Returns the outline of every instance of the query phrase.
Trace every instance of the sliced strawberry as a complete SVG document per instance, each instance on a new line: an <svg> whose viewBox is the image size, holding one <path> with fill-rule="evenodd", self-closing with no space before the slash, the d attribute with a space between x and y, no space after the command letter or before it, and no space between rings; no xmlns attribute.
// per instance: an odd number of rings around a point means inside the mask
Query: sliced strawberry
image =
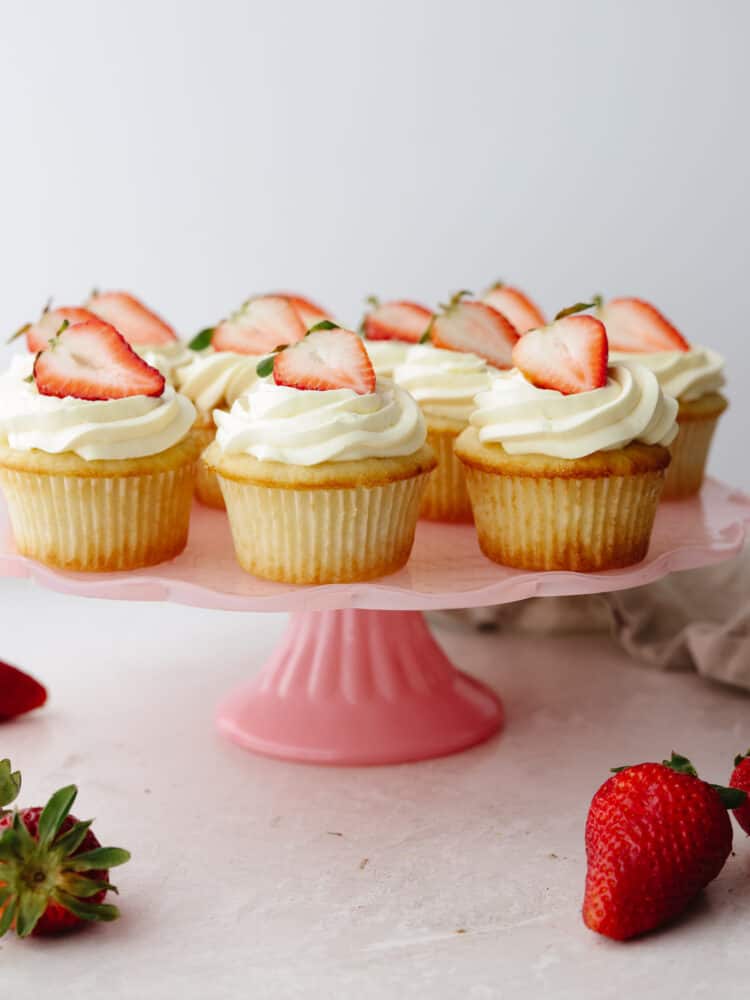
<svg viewBox="0 0 750 1000"><path fill-rule="evenodd" d="M95 318L89 321L71 326L63 331L37 356L34 366L34 377L39 394L61 398L72 397L91 401L117 399L140 395L156 397L163 393L165 385L164 376L135 353L122 335L112 326L99 319Z"/></svg>
<svg viewBox="0 0 750 1000"><path fill-rule="evenodd" d="M516 329L506 317L491 306L483 302L462 299L460 295L453 298L443 313L436 317L431 329L431 338L435 347L475 354L497 368L511 368L512 349L519 338Z"/></svg>
<svg viewBox="0 0 750 1000"><path fill-rule="evenodd" d="M598 309L598 316L605 325L610 348L617 351L634 352L686 351L691 348L688 342L669 320L651 304L638 298L617 298L609 301Z"/></svg>
<svg viewBox="0 0 750 1000"><path fill-rule="evenodd" d="M520 339L513 350L513 364L538 388L553 389L565 394L574 394L606 386L608 353L607 338L603 324L591 315L568 315L543 328L529 332Z"/></svg>
<svg viewBox="0 0 750 1000"><path fill-rule="evenodd" d="M277 292L267 297L276 297L284 299L294 308L302 322L306 330L324 320L333 318L330 312L329 312L310 299L294 293Z"/></svg>
<svg viewBox="0 0 750 1000"><path fill-rule="evenodd" d="M47 693L44 687L31 676L6 663L0 661L0 721L12 718L30 711L43 705L47 699Z"/></svg>
<svg viewBox="0 0 750 1000"><path fill-rule="evenodd" d="M45 349L50 341L57 333L65 320L70 324L80 323L96 318L93 313L82 307L61 307L45 310L38 321L28 326L25 330L26 342L29 351L35 353Z"/></svg>
<svg viewBox="0 0 750 1000"><path fill-rule="evenodd" d="M418 343L426 332L434 314L425 307L412 301L396 300L383 303L377 303L372 310L365 315L363 322L363 333L369 340L395 340L413 343Z"/></svg>
<svg viewBox="0 0 750 1000"><path fill-rule="evenodd" d="M490 305L505 316L515 327L520 336L531 330L544 326L546 322L544 315L532 300L523 292L515 287L498 282L484 294L483 301Z"/></svg>
<svg viewBox="0 0 750 1000"><path fill-rule="evenodd" d="M241 354L260 355L273 351L277 346L293 343L303 338L307 328L294 307L282 296L274 295L260 297L249 300L232 316L218 325L213 333L212 346L217 351L230 351Z"/></svg>
<svg viewBox="0 0 750 1000"><path fill-rule="evenodd" d="M372 393L376 386L376 376L362 339L351 331L338 328L310 333L301 341L288 347L276 356L273 368L274 383L300 389L325 390L349 388L362 395Z"/></svg>
<svg viewBox="0 0 750 1000"><path fill-rule="evenodd" d="M116 328L131 345L157 345L171 343L179 338L169 325L136 298L128 293L115 291L93 293L86 306L89 310Z"/></svg>

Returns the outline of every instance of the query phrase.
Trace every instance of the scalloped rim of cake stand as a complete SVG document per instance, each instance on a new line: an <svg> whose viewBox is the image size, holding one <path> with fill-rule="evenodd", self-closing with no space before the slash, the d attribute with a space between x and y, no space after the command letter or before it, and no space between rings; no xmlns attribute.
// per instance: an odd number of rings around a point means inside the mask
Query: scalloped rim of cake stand
<svg viewBox="0 0 750 1000"><path fill-rule="evenodd" d="M12 548L4 505L0 498L0 576L32 579L43 587L66 594L103 599L146 601L164 601L217 610L269 612L278 611L353 609L370 610L443 610L500 604L538 596L557 596L599 593L636 587L656 581L672 572L692 569L726 560L741 550L750 518L750 496L717 480L707 479L700 497L661 504L651 546L668 527L668 516L694 517L697 529L703 525L705 537L692 541L682 541L632 567L597 573L557 571L527 572L498 566L481 556L481 571L489 582L462 590L424 591L408 579L408 568L390 577L364 583L310 586L295 586L260 582L268 592L263 594L233 593L200 585L186 576L165 575L184 559L142 570L121 573L89 574L52 569L18 554ZM460 538L464 544L472 526L434 525L423 527L421 521L414 550L418 558L421 543L420 530L432 532L432 547L438 530L453 572L456 564L453 541ZM196 508L196 517L225 519L223 513ZM423 577L429 580L429 565ZM236 567L238 578L245 575Z"/></svg>

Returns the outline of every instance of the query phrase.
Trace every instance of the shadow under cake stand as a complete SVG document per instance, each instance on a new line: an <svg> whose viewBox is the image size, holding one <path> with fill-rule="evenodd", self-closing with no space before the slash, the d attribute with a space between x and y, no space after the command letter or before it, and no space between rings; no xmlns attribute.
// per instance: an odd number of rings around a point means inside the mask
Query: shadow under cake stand
<svg viewBox="0 0 750 1000"><path fill-rule="evenodd" d="M226 514L195 504L188 547L178 559L157 566L125 573L87 574L50 569L15 552L6 509L0 496L0 576L27 577L52 590L87 597L142 601L167 601L210 609L263 612L292 612L287 634L262 671L225 699L218 710L217 722L222 733L243 747L270 756L311 763L371 765L415 761L460 751L488 738L503 728L503 705L493 690L454 667L433 638L423 618L423 611L482 607L535 597L601 593L644 585L672 572L716 563L739 553L750 518L750 498L716 480L707 480L700 495L688 501L664 503L659 507L648 557L637 566L599 573L530 572L501 567L482 556L473 526L419 522L412 558L399 573L365 583L302 587L274 583L244 574L235 561Z"/></svg>

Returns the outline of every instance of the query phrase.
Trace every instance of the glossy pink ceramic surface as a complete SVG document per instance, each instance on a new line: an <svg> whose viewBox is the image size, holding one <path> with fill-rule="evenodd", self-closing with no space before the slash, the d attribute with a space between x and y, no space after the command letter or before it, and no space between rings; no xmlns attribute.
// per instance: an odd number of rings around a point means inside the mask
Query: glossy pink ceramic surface
<svg viewBox="0 0 750 1000"><path fill-rule="evenodd" d="M433 638L420 612L342 610L294 613L287 636L262 672L223 703L218 714L218 726L225 735L248 749L273 756L315 763L340 764L384 764L414 761L451 753L479 743L499 730L503 720L502 704L491 690L454 668Z"/></svg>
<svg viewBox="0 0 750 1000"><path fill-rule="evenodd" d="M52 589L84 596L132 600L163 600L215 609L255 611L323 610L337 608L423 610L486 606L537 596L590 593L630 588L656 580L672 571L692 568L723 560L740 550L750 512L750 498L717 481L708 480L701 495L688 501L664 503L660 506L648 557L637 566L602 573L526 572L502 567L485 558L479 549L473 526L420 522L413 552L408 565L397 573L368 583L311 587L292 586L268 582L245 574L235 562L226 514L195 505L189 545L180 558L158 566L126 573L84 574L53 570L18 555L14 550L4 504L0 494L0 576L27 576Z"/></svg>

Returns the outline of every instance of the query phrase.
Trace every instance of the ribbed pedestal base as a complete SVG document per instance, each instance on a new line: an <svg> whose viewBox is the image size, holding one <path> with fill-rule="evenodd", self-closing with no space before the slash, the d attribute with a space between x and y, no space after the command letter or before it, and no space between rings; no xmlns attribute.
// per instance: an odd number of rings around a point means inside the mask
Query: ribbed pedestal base
<svg viewBox="0 0 750 1000"><path fill-rule="evenodd" d="M301 612L293 616L287 636L260 675L232 695L219 709L218 726L226 736L248 749L271 756L312 763L360 765L389 764L428 759L465 749L490 737L503 726L503 708L497 696L482 684L455 669L435 641L420 612L348 610Z"/></svg>

